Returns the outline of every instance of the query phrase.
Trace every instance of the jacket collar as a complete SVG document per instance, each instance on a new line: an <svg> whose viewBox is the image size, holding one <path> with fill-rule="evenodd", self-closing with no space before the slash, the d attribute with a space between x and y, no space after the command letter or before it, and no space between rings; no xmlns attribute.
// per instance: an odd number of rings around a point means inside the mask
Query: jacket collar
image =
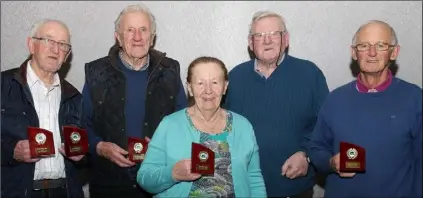
<svg viewBox="0 0 423 198"><path fill-rule="evenodd" d="M17 71L16 73L15 71L14 77L21 85L29 90L29 88L27 78L27 65L31 58L28 58L23 62ZM79 91L72 85L64 79L59 76L61 86L62 96L61 100L62 102L71 97L77 94L79 94ZM32 101L32 97L29 97L31 100Z"/></svg>

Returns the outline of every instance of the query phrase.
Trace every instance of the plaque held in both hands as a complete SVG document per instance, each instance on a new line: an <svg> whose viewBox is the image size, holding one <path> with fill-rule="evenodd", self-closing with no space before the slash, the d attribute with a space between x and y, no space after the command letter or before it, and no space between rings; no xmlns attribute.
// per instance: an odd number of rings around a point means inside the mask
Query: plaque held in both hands
<svg viewBox="0 0 423 198"><path fill-rule="evenodd" d="M205 146L201 144L196 143L192 143L191 162L191 172L193 173L197 173L203 175L214 175L215 163L214 165L215 159L215 155L213 151Z"/></svg>
<svg viewBox="0 0 423 198"><path fill-rule="evenodd" d="M49 157L53 155L55 155L55 149L54 144L53 133L50 131L41 128L35 127L27 127L27 131L28 139L30 150L30 154L31 158L36 158Z"/></svg>
<svg viewBox="0 0 423 198"><path fill-rule="evenodd" d="M365 172L366 167L365 160L366 155L365 150L365 149L357 145L345 142L341 142L340 145L340 167L339 171L342 172Z"/></svg>
<svg viewBox="0 0 423 198"><path fill-rule="evenodd" d="M84 155L88 152L88 138L86 130L77 127L69 126L63 126L64 142L64 148L66 156L71 157L71 156Z"/></svg>
<svg viewBox="0 0 423 198"><path fill-rule="evenodd" d="M128 159L133 162L138 163L136 162L141 162L144 160L145 156L145 154L148 148L148 144L146 140L144 139L129 137L128 140Z"/></svg>

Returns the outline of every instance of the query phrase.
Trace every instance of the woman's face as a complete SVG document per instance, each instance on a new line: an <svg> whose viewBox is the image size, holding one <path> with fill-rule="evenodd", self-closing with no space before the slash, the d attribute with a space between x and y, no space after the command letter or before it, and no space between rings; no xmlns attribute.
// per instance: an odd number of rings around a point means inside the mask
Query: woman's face
<svg viewBox="0 0 423 198"><path fill-rule="evenodd" d="M196 104L200 110L207 111L212 111L217 109L220 105L221 100L226 91L228 83L225 79L224 72L218 64L213 62L208 62L206 63L200 63L194 66L191 72L192 76L191 81L188 85L188 91L190 95L194 98Z"/></svg>

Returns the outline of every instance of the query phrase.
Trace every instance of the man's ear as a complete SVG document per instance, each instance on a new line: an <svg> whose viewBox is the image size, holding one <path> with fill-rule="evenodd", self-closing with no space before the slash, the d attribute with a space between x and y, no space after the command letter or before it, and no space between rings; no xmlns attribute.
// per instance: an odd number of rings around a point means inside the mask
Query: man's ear
<svg viewBox="0 0 423 198"><path fill-rule="evenodd" d="M122 47L122 43L120 39L119 33L116 31L115 30L114 35L115 39L117 40L120 47Z"/></svg>
<svg viewBox="0 0 423 198"><path fill-rule="evenodd" d="M254 47L253 38L250 34L248 37L248 44L250 51L254 52Z"/></svg>
<svg viewBox="0 0 423 198"><path fill-rule="evenodd" d="M353 60L357 61L357 51L356 51L354 46L349 47L351 48L351 56L353 59Z"/></svg>
<svg viewBox="0 0 423 198"><path fill-rule="evenodd" d="M31 55L34 54L35 50L35 48L32 38L28 37L27 40L27 46L28 50Z"/></svg>
<svg viewBox="0 0 423 198"><path fill-rule="evenodd" d="M398 55L399 55L400 47L401 46L397 45L393 48L391 55L390 56L390 60L392 60L392 61L397 59Z"/></svg>
<svg viewBox="0 0 423 198"><path fill-rule="evenodd" d="M154 44L155 34L152 34L152 36L150 42L150 46L151 48Z"/></svg>

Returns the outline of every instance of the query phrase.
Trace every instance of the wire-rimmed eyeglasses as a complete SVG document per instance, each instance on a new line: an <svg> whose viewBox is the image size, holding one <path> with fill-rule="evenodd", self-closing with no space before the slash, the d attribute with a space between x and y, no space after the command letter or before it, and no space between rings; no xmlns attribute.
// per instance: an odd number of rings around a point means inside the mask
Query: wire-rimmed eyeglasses
<svg viewBox="0 0 423 198"><path fill-rule="evenodd" d="M48 38L38 37L32 37L32 39L34 39L39 40L44 42L45 47L56 47L54 46L58 45L60 50L64 52L69 52L71 48L71 45L66 43L56 41Z"/></svg>
<svg viewBox="0 0 423 198"><path fill-rule="evenodd" d="M368 51L371 47L375 47L375 50L378 51L385 51L392 47L394 47L397 45L391 45L388 43L383 42L379 42L374 44L366 43L361 43L354 46L354 48L358 51L362 52L364 51Z"/></svg>
<svg viewBox="0 0 423 198"><path fill-rule="evenodd" d="M273 40L281 38L281 36L285 34L287 32L285 31L270 31L272 32L267 32L257 33L251 34L252 38L256 41L260 41L264 39L267 35L268 36Z"/></svg>

